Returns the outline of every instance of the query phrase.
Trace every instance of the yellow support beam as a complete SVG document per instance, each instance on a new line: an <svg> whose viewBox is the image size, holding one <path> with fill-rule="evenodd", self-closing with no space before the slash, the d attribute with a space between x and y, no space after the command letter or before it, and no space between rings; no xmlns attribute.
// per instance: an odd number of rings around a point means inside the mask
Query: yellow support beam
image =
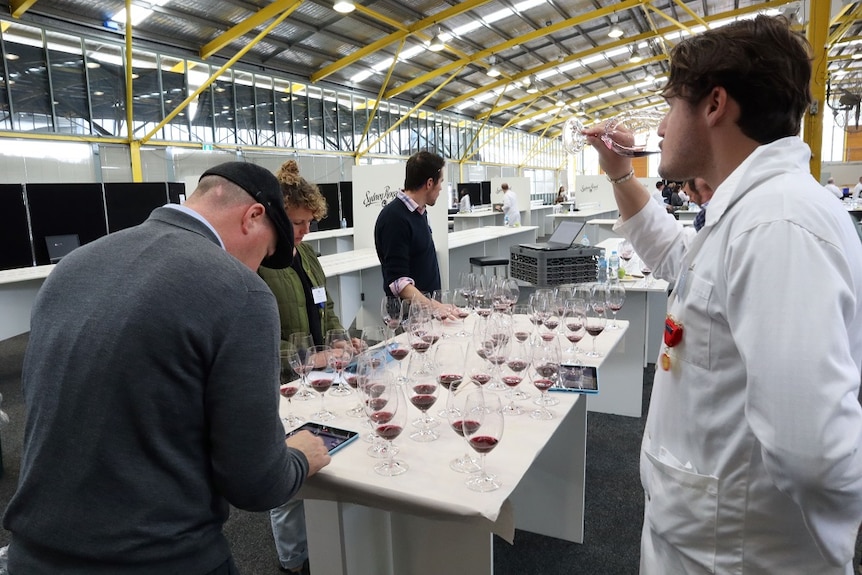
<svg viewBox="0 0 862 575"><path fill-rule="evenodd" d="M203 46L200 50L200 57L205 60L235 40L250 32L273 18L281 16L281 21L295 10L302 4L303 0L276 0L234 26Z"/></svg>
<svg viewBox="0 0 862 575"><path fill-rule="evenodd" d="M810 89L815 109L810 108L804 117L804 139L809 146L811 152L810 165L811 174L818 180L821 172L822 156L821 150L822 146L823 115L826 105L827 62L830 16L830 2L811 2L809 11L808 40L813 50L812 73Z"/></svg>
<svg viewBox="0 0 862 575"><path fill-rule="evenodd" d="M826 43L830 48L843 37L852 24L856 22L862 15L862 4L857 5L855 9L848 16L848 13L852 7L852 3L848 3L843 5L839 11L832 19L829 23L830 31L834 25L838 27L830 33Z"/></svg>
<svg viewBox="0 0 862 575"><path fill-rule="evenodd" d="M17 19L21 18L25 12L35 4L37 0L11 0L10 5L10 11L12 16Z"/></svg>
<svg viewBox="0 0 862 575"><path fill-rule="evenodd" d="M360 157L358 150L361 149L362 143L366 138L378 109L381 102L381 96L389 82L397 62L397 58L404 46L406 38L402 38L393 60L390 66L386 77L379 90L378 96L373 102L373 107L369 116L362 134L354 147L357 151L355 155L355 163L358 164Z"/></svg>
<svg viewBox="0 0 862 575"><path fill-rule="evenodd" d="M141 144L148 142L153 137L166 125L183 110L227 70L229 69L247 53L253 46L267 35L286 18L289 14L284 12L259 33L253 40L247 44L223 65L206 81L173 110L162 121L140 140Z"/></svg>
<svg viewBox="0 0 862 575"><path fill-rule="evenodd" d="M476 52L468 57L462 58L451 63L444 65L401 85L385 94L387 99L397 96L404 92L419 86L439 76L447 74L456 69L498 53L518 45L525 44L533 40L580 25L600 17L638 6L651 0L625 0L611 6L590 11L584 14L551 25L517 37L510 40Z"/></svg>
<svg viewBox="0 0 862 575"><path fill-rule="evenodd" d="M459 2L449 8L416 22L405 28L400 27L394 32L364 47L359 49L310 75L310 82L317 82L375 52L410 35L448 19L487 3L492 0L468 0L464 2ZM362 12L368 14L372 12L368 9L363 7Z"/></svg>
<svg viewBox="0 0 862 575"><path fill-rule="evenodd" d="M133 182L143 182L140 153L140 144L134 140L134 104L133 81L133 47L132 43L133 31L131 10L132 6L132 0L125 0L125 9L126 13L125 24L125 76L126 98L126 118Z"/></svg>

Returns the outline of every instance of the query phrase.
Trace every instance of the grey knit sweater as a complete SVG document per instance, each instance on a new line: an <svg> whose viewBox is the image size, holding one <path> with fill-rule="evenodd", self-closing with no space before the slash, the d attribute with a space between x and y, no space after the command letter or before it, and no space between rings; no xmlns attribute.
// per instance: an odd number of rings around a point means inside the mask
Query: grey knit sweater
<svg viewBox="0 0 862 575"><path fill-rule="evenodd" d="M13 533L9 565L13 574L63 573L112 574L206 573L226 560L230 552L221 530L231 504L247 510L267 510L282 504L295 494L307 474L308 464L301 452L286 448L277 410L279 323L274 296L258 276L220 248L210 230L189 215L170 208L158 208L144 224L106 237L76 250L58 265L41 288L33 311L30 337L22 375L27 418L19 487L8 506L3 525Z"/></svg>

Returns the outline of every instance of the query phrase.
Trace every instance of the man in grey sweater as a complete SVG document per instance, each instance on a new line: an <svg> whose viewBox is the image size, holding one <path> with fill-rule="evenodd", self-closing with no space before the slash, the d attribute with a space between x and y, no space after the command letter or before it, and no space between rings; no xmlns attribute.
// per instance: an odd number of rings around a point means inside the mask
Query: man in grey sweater
<svg viewBox="0 0 862 575"><path fill-rule="evenodd" d="M231 504L247 510L269 510L292 498L306 478L330 462L322 441L306 432L286 439L278 416L279 322L275 298L255 271L263 259L270 268L290 265L294 239L275 176L254 164L231 162L207 170L184 206L158 207L142 225L109 235L76 250L60 262L40 290L34 309L22 376L27 415L19 488L9 504L2 524L13 533L8 562L12 575L50 573L89 574L228 574L237 573L222 528Z"/></svg>

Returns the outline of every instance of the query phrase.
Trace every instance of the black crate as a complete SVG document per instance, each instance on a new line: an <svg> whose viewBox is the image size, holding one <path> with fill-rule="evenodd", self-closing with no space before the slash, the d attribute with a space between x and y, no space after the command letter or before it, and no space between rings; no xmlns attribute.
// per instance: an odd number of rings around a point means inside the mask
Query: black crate
<svg viewBox="0 0 862 575"><path fill-rule="evenodd" d="M516 245L510 247L510 276L516 279L524 281L539 287L548 287L573 283L595 282L597 278L597 260L604 250L593 247L575 247L563 250L544 251L522 246Z"/></svg>

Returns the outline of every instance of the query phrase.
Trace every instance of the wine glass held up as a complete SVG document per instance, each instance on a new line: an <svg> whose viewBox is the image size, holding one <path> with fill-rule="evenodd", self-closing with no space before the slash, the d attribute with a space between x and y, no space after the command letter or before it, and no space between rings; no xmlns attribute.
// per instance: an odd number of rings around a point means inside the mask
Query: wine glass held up
<svg viewBox="0 0 862 575"><path fill-rule="evenodd" d="M488 473L485 466L485 456L497 446L502 438L504 427L504 419L500 397L494 394L478 392L470 393L465 403L464 416L462 423L462 429L469 445L480 455L480 471L469 477L466 483L471 490L482 492L489 492L500 488L502 484L496 476Z"/></svg>
<svg viewBox="0 0 862 575"><path fill-rule="evenodd" d="M621 156L632 157L639 157L651 154L660 153L658 130L659 125L665 114L650 110L628 110L604 122L598 139L609 149ZM573 116L565 122L562 134L563 148L572 155L580 153L589 141L584 131L585 127L577 117Z"/></svg>

